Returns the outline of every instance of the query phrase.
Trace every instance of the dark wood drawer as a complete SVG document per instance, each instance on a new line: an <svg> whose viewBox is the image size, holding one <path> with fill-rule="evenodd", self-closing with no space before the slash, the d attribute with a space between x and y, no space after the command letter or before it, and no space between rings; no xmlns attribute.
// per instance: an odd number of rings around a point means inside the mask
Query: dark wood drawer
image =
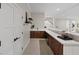
<svg viewBox="0 0 79 59"><path fill-rule="evenodd" d="M45 38L45 31L30 31L30 38Z"/></svg>

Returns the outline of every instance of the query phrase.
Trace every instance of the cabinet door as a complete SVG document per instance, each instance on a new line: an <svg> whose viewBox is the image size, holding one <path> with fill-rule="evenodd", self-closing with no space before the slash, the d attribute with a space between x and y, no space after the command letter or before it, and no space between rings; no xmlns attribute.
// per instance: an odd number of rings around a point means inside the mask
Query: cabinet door
<svg viewBox="0 0 79 59"><path fill-rule="evenodd" d="M45 35L44 31L39 31L40 33L39 34L39 38L45 38Z"/></svg>
<svg viewBox="0 0 79 59"><path fill-rule="evenodd" d="M14 50L13 52L15 52L13 53L17 55L18 54L22 54L22 49L23 51L22 44L22 38L19 38L18 40L14 42L14 48L13 46Z"/></svg>
<svg viewBox="0 0 79 59"><path fill-rule="evenodd" d="M8 27L13 25L13 9L9 4L5 3L1 3L0 14L0 27Z"/></svg>
<svg viewBox="0 0 79 59"><path fill-rule="evenodd" d="M17 26L22 26L24 22L24 18L23 20L24 16L22 12L21 8L17 7L14 7L14 25Z"/></svg>
<svg viewBox="0 0 79 59"><path fill-rule="evenodd" d="M16 54L22 54L23 44L23 36L22 31L22 27L15 27L14 30L14 39L18 38L15 42L14 40L13 47L13 53Z"/></svg>
<svg viewBox="0 0 79 59"><path fill-rule="evenodd" d="M41 34L40 31L35 31L35 35L34 33L35 38L40 38Z"/></svg>
<svg viewBox="0 0 79 59"><path fill-rule="evenodd" d="M38 32L36 31L31 31L30 33L30 37L33 38L38 38Z"/></svg>
<svg viewBox="0 0 79 59"><path fill-rule="evenodd" d="M24 46L23 44L24 47L24 49L26 44L27 46L30 40L30 24L28 24L24 26L23 35L23 42Z"/></svg>
<svg viewBox="0 0 79 59"><path fill-rule="evenodd" d="M52 42L51 40L52 40L49 34L48 37L48 44L51 48L52 44L51 46Z"/></svg>
<svg viewBox="0 0 79 59"><path fill-rule="evenodd" d="M63 45L55 39L49 35L48 36L48 44L55 55L62 55L63 53Z"/></svg>
<svg viewBox="0 0 79 59"><path fill-rule="evenodd" d="M63 54L63 45L55 39L52 37L51 43L52 41L52 47L51 45L52 51L53 51L55 55L59 55Z"/></svg>
<svg viewBox="0 0 79 59"><path fill-rule="evenodd" d="M30 31L30 38L33 38L33 31Z"/></svg>
<svg viewBox="0 0 79 59"><path fill-rule="evenodd" d="M13 36L14 38L13 33L13 29L11 28L6 28L8 29L4 28L0 28L0 39L1 43L0 50L0 54L12 54L13 52Z"/></svg>

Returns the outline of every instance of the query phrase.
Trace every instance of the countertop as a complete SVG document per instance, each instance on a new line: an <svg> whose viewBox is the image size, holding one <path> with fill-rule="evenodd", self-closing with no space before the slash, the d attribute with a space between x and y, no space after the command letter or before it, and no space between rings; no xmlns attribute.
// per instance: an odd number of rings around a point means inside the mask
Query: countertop
<svg viewBox="0 0 79 59"><path fill-rule="evenodd" d="M65 45L78 45L79 47L79 42L78 42L74 40L63 40L59 38L56 37L61 35L59 34L58 34L47 29L45 29L46 32L58 41L62 44Z"/></svg>
<svg viewBox="0 0 79 59"><path fill-rule="evenodd" d="M61 35L52 31L48 29L37 29L39 30L35 29L31 29L30 31L45 31L50 35L53 37L62 44L65 45L78 45L79 47L79 42L74 40L63 40L59 38L57 38L57 36L61 36ZM79 35L79 34L75 33L73 33L67 32L67 33L75 35Z"/></svg>
<svg viewBox="0 0 79 59"><path fill-rule="evenodd" d="M45 31L45 29L32 29L29 31Z"/></svg>
<svg viewBox="0 0 79 59"><path fill-rule="evenodd" d="M72 35L79 36L79 33L73 32L65 32Z"/></svg>

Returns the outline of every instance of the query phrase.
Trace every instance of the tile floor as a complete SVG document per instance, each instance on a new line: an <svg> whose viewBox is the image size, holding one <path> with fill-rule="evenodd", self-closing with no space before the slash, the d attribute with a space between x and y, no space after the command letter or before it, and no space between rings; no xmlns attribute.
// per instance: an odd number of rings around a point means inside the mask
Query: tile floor
<svg viewBox="0 0 79 59"><path fill-rule="evenodd" d="M30 39L30 42L24 52L23 55L53 55L52 51L51 50L48 46L45 39L40 39L40 38L37 39L38 38ZM40 41L40 40L42 40ZM42 42L41 41L42 41ZM40 42L41 42L41 43ZM41 45L41 46L40 46Z"/></svg>

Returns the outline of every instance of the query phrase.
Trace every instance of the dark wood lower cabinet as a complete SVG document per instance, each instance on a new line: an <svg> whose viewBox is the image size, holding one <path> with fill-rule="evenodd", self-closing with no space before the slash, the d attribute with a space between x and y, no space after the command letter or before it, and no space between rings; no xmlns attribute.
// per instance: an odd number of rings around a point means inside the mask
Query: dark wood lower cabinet
<svg viewBox="0 0 79 59"><path fill-rule="evenodd" d="M63 45L54 38L49 35L48 35L47 39L48 37L48 44L55 55L63 55Z"/></svg>
<svg viewBox="0 0 79 59"><path fill-rule="evenodd" d="M45 38L45 31L30 31L30 38Z"/></svg>

